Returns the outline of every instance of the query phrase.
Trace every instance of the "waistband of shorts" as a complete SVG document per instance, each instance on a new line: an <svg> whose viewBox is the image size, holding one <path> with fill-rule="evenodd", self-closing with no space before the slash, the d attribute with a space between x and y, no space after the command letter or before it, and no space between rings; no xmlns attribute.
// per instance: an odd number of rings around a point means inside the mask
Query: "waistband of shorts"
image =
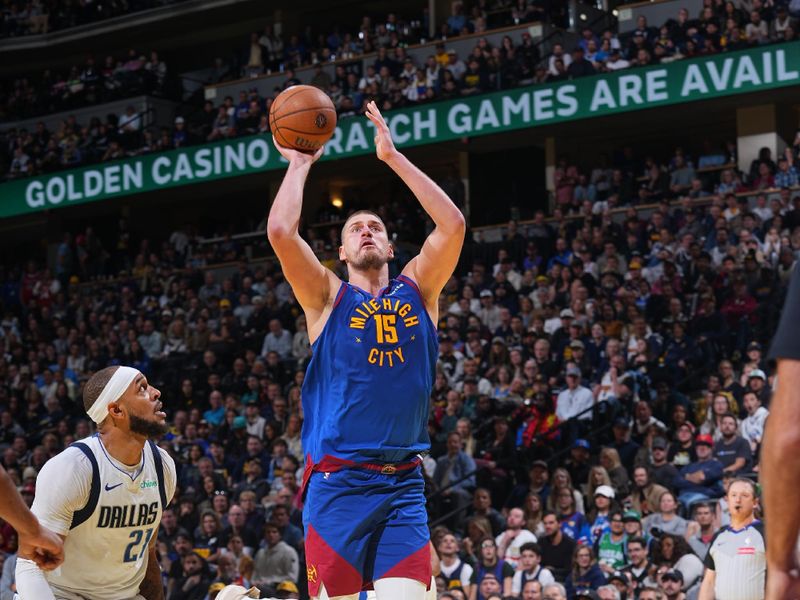
<svg viewBox="0 0 800 600"><path fill-rule="evenodd" d="M423 459L419 454L409 461L397 463L378 463L358 462L325 455L319 463L314 464L312 468L314 472L336 472L345 469L352 469L376 472L387 475L393 475L397 473L414 469L421 464Z"/></svg>

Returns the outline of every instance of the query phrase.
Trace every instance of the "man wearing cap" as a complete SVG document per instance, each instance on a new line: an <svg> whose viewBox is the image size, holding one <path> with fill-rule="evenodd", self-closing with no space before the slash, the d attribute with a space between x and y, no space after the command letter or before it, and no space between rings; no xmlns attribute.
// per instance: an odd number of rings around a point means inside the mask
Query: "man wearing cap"
<svg viewBox="0 0 800 600"><path fill-rule="evenodd" d="M595 546L595 553L597 557L599 566L607 575L623 567L627 563L626 554L626 548L627 536L625 532L622 512L615 510L609 514L609 529L603 532ZM607 486L599 486L598 491L602 488Z"/></svg>
<svg viewBox="0 0 800 600"><path fill-rule="evenodd" d="M634 596L634 593L631 580L629 575L623 571L618 570L608 574L608 579L609 585L613 586L618 593L619 600L633 600Z"/></svg>
<svg viewBox="0 0 800 600"><path fill-rule="evenodd" d="M595 397L589 389L581 385L581 372L577 366L569 365L566 371L566 388L559 393L557 398L556 415L561 422L565 424L565 436L567 442L572 442L586 429L593 419L593 411L589 410L594 406ZM576 420L565 423L574 418Z"/></svg>
<svg viewBox="0 0 800 600"><path fill-rule="evenodd" d="M592 466L590 452L591 446L587 440L580 438L575 441L570 450L570 458L566 461L565 466L569 473L573 482L578 482L587 481L590 470Z"/></svg>
<svg viewBox="0 0 800 600"><path fill-rule="evenodd" d="M610 530L610 524L609 524L611 504L616 495L614 489L608 485L600 485L595 490L593 499L595 519L590 525L591 534L590 538L590 542L595 548L602 534Z"/></svg>
<svg viewBox="0 0 800 600"><path fill-rule="evenodd" d="M682 590L684 583L684 578L682 572L679 570L671 568L665 571L660 577L660 587L666 600L686 600L686 595Z"/></svg>
<svg viewBox="0 0 800 600"><path fill-rule="evenodd" d="M477 315L481 322L490 332L494 332L501 325L500 308L494 302L494 295L490 289L483 289L479 295L481 307L478 311Z"/></svg>
<svg viewBox="0 0 800 600"><path fill-rule="evenodd" d="M636 510L626 510L623 514L623 525L626 535L629 539L635 537L644 537L649 543L649 535L644 534L642 524L642 514ZM627 549L627 543L626 545L626 551Z"/></svg>
<svg viewBox="0 0 800 600"><path fill-rule="evenodd" d="M690 508L693 503L719 497L724 493L721 484L723 469L722 463L713 456L713 437L709 434L701 434L696 437L695 448L698 460L680 469L679 476L673 480L673 488L679 492L679 500L685 507Z"/></svg>
<svg viewBox="0 0 800 600"><path fill-rule="evenodd" d="M554 351L558 355L563 354L564 348L570 343L570 325L574 322L575 314L570 308L564 308L559 315L559 322L555 327L552 333L551 341L551 345Z"/></svg>
<svg viewBox="0 0 800 600"><path fill-rule="evenodd" d="M30 560L18 559L16 571L17 590L21 600L51 600L78 596L94 600L164 600L163 586L155 548L162 511L172 499L177 484L173 459L150 439L166 433L166 415L162 410L161 395L138 370L123 366L113 366L97 371L86 384L83 395L86 412L98 426L98 434L74 444L45 464L39 475L48 485L41 487L32 508L42 524L65 538L65 563L59 571L44 573Z"/></svg>
<svg viewBox="0 0 800 600"><path fill-rule="evenodd" d="M528 483L518 483L512 490L506 502L505 508L519 507L523 506L526 497L530 494L535 494L539 496L543 504L546 503L550 492L550 488L548 484L549 476L549 468L546 462L542 460L534 460L531 464L528 470Z"/></svg>
<svg viewBox="0 0 800 600"><path fill-rule="evenodd" d="M659 436L653 439L651 446L650 472L652 480L666 488L670 488L674 480L678 474L676 467L667 461L668 453L668 444L665 438Z"/></svg>
<svg viewBox="0 0 800 600"><path fill-rule="evenodd" d="M751 391L756 393L761 401L762 405L768 405L770 400L771 392L767 384L767 378L765 372L760 369L754 369L749 372L747 382L746 391Z"/></svg>

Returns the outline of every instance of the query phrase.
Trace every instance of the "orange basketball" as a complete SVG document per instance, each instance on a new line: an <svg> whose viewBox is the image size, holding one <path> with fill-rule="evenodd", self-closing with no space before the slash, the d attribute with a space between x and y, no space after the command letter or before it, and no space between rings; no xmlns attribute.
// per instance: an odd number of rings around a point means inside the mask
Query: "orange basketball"
<svg viewBox="0 0 800 600"><path fill-rule="evenodd" d="M308 85L296 85L288 88L279 94L271 106L269 117L270 128L278 143L285 147L312 153L331 138L334 132L337 120L336 110L329 96L316 87Z"/></svg>

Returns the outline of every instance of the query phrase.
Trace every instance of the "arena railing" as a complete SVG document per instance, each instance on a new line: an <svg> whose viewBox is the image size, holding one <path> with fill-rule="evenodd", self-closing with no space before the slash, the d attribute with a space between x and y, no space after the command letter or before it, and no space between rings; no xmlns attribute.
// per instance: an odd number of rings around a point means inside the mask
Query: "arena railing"
<svg viewBox="0 0 800 600"><path fill-rule="evenodd" d="M598 415L612 408L612 403L606 400L596 402L591 406L566 421L561 422L534 437L531 443L532 448L540 442L545 441L556 433L560 433L566 426L571 426L579 421L581 417L589 413L593 413L593 418L597 420ZM480 466L473 471L441 488L426 495L426 503L435 503L443 496L444 492L473 477L488 467ZM472 504L466 504L437 517L429 523L429 527L433 528L446 522L471 508ZM613 419L606 419L605 422L584 434L584 439L595 440L604 432L611 428ZM547 463L549 468L552 469L552 465L556 464L559 458L570 451L572 447L563 447L548 458L541 458ZM517 448L518 454L523 455L527 452L527 448ZM506 498L502 501L505 505Z"/></svg>

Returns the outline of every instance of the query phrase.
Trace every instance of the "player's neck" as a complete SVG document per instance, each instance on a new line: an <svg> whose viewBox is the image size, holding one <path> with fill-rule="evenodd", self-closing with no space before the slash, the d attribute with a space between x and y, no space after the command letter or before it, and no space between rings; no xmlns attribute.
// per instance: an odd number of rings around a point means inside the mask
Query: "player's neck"
<svg viewBox="0 0 800 600"><path fill-rule="evenodd" d="M100 439L107 452L114 458L126 466L134 466L139 464L146 439L142 436L128 432L125 432L118 428L112 427L100 432Z"/></svg>
<svg viewBox="0 0 800 600"><path fill-rule="evenodd" d="M362 271L350 268L348 272L349 283L360 288L373 296L377 296L382 289L388 286L389 281L388 266L384 265L380 270L372 269Z"/></svg>

